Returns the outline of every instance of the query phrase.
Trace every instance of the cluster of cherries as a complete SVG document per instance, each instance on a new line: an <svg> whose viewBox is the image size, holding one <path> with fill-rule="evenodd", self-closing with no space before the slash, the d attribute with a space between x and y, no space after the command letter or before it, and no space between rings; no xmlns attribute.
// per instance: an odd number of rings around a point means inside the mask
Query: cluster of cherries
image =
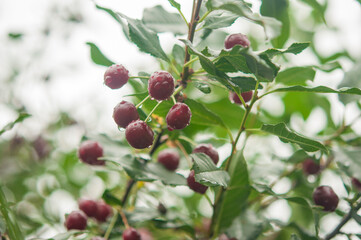
<svg viewBox="0 0 361 240"><path fill-rule="evenodd" d="M105 222L112 214L112 208L103 201L102 200L96 201L89 199L80 199L78 202L78 206L80 210L71 212L66 218L65 225L68 230L76 229L77 230L85 230L87 226L87 222L88 218L93 218L99 222ZM101 239L103 238L96 237L91 240Z"/></svg>
<svg viewBox="0 0 361 240"><path fill-rule="evenodd" d="M122 101L115 106L113 113L113 118L118 127L125 128L125 136L128 142L133 148L142 149L149 147L153 144L154 138L154 134L152 130L145 121L140 120L137 108L134 104L126 101ZM86 228L87 222L87 217L94 217L97 221L102 222L106 221L107 217L111 215L111 207L102 202L96 202L92 200L80 200L79 207L80 211L74 211L68 215L65 224L68 229L77 229L82 230ZM148 91L151 99L159 101L167 100L174 95L175 87L175 81L172 75L165 71L159 71L153 73L150 77L148 83ZM192 114L190 109L185 103L177 102L170 109L166 117L167 128L171 131L182 129L189 125ZM80 146L78 154L81 161L91 165L104 165L105 161L99 160L103 155L103 147L96 141L89 140L83 142ZM327 186L320 186L313 192L313 199L316 204L322 206L324 211L334 211L337 207L339 199L331 187ZM118 89L125 85L129 79L129 72L123 65L112 65L106 71L104 75L104 83L112 89ZM174 171L179 167L180 157L177 151L170 149L166 149L159 152L157 159L167 170ZM225 48L230 49L237 45L247 48L250 46L250 42L245 35L239 33L230 35L225 39ZM193 153L204 153L216 164L219 162L219 154L211 144L201 144L194 148ZM195 173L192 169L187 178L187 183L190 189L198 193L203 194L207 191L208 187L195 181ZM314 175L319 173L321 169L320 165L310 158L303 162L303 170L306 175ZM140 240L141 236L136 229L129 227L123 231L123 239L128 240ZM229 92L229 97L230 101L236 104L243 104L237 93L233 92ZM252 99L253 91L247 91L240 94L246 104ZM361 191L361 182L357 179L353 177L352 182L357 189ZM100 237L95 237L91 240L104 240Z"/></svg>

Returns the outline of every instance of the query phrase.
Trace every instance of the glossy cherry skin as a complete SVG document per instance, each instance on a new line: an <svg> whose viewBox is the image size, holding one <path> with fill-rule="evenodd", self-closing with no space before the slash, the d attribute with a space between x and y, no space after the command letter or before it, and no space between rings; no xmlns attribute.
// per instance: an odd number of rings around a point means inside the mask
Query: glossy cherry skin
<svg viewBox="0 0 361 240"><path fill-rule="evenodd" d="M79 209L83 211L88 217L95 217L97 213L97 206L98 206L96 201L89 199L80 199L78 203Z"/></svg>
<svg viewBox="0 0 361 240"><path fill-rule="evenodd" d="M85 230L87 225L87 218L85 214L83 212L79 211L72 211L67 217L65 223L65 227L69 230L73 229L80 230Z"/></svg>
<svg viewBox="0 0 361 240"><path fill-rule="evenodd" d="M309 158L302 163L303 171L306 175L314 175L318 173L319 173L320 169L320 165L316 163L313 159Z"/></svg>
<svg viewBox="0 0 361 240"><path fill-rule="evenodd" d="M125 101L121 101L121 102L117 104L114 108L113 115L114 120L118 126L122 128L126 128L131 122L139 119L139 115L136 108L132 103Z"/></svg>
<svg viewBox="0 0 361 240"><path fill-rule="evenodd" d="M137 230L133 228L128 228L126 229L125 229L122 235L123 236L123 240L141 240L141 237Z"/></svg>
<svg viewBox="0 0 361 240"><path fill-rule="evenodd" d="M211 158L215 165L216 164L217 164L219 160L219 155L217 151L215 149L211 144L201 144L194 148L194 149L192 153L203 153L207 155Z"/></svg>
<svg viewBox="0 0 361 240"><path fill-rule="evenodd" d="M229 94L229 98L232 103L238 104L242 104L242 102L238 95L234 92L230 92ZM248 102L252 99L253 93L253 91L249 91L241 93L241 96L246 104Z"/></svg>
<svg viewBox="0 0 361 240"><path fill-rule="evenodd" d="M78 151L78 155L81 161L88 164L93 165L104 165L105 163L106 162L102 160L98 160L98 158L103 157L103 149L101 145L98 142L90 140L88 140L81 143L81 144Z"/></svg>
<svg viewBox="0 0 361 240"><path fill-rule="evenodd" d="M139 149L143 149L151 146L153 142L154 138L154 134L152 130L145 122L140 120L138 120L131 122L126 128L125 135L128 142L133 148Z"/></svg>
<svg viewBox="0 0 361 240"><path fill-rule="evenodd" d="M337 207L339 200L338 196L336 194L331 187L327 186L318 186L313 193L313 199L315 204L318 205L323 206L324 209L322 210L331 212L335 210Z"/></svg>
<svg viewBox="0 0 361 240"><path fill-rule="evenodd" d="M164 167L171 171L175 171L177 169L179 164L180 158L179 154L175 151L173 150L168 149L161 151L158 155L158 159L157 157L158 162L162 164Z"/></svg>
<svg viewBox="0 0 361 240"><path fill-rule="evenodd" d="M114 89L118 89L120 88L128 82L129 76L129 71L122 65L118 65L114 64L107 69L104 75L104 82L109 88Z"/></svg>
<svg viewBox="0 0 361 240"><path fill-rule="evenodd" d="M208 187L199 183L195 181L195 174L194 170L192 170L189 175L187 179L187 183L190 189L201 194L204 194L208 188Z"/></svg>
<svg viewBox="0 0 361 240"><path fill-rule="evenodd" d="M97 202L97 211L95 217L99 222L105 222L112 214L112 208L103 201L101 200Z"/></svg>
<svg viewBox="0 0 361 240"><path fill-rule="evenodd" d="M235 33L237 34L232 34L228 36L225 40L225 47L226 49L230 49L234 47L236 45L240 45L245 48L247 48L250 46L250 42L246 35L244 35L240 33Z"/></svg>
<svg viewBox="0 0 361 240"><path fill-rule="evenodd" d="M354 186L357 191L361 192L361 183L357 178L353 177L351 181L353 186Z"/></svg>
<svg viewBox="0 0 361 240"><path fill-rule="evenodd" d="M166 117L167 126L169 131L176 130L180 130L186 127L190 124L192 114L190 108L184 103L176 103L169 111Z"/></svg>
<svg viewBox="0 0 361 240"><path fill-rule="evenodd" d="M173 76L169 73L165 71L160 71L158 72L154 72L150 77L148 83L148 91L150 95L153 99L160 100L165 100L167 99L173 94L175 85Z"/></svg>

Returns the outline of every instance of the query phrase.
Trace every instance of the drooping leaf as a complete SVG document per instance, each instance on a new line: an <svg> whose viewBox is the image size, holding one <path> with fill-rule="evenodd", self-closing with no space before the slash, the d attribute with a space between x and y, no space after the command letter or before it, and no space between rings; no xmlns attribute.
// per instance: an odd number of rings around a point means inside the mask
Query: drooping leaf
<svg viewBox="0 0 361 240"><path fill-rule="evenodd" d="M264 81L268 82L273 80L277 74L279 67L272 63L268 56L262 55L259 56L253 53L248 49L243 48L239 45L235 45L230 51L222 50L217 59L219 59L215 62L215 66L219 71L228 72L234 72L253 73L260 81Z"/></svg>
<svg viewBox="0 0 361 240"><path fill-rule="evenodd" d="M106 203L110 205L120 206L124 205L122 203L122 201L112 194L110 190L106 189L103 194L102 197Z"/></svg>
<svg viewBox="0 0 361 240"><path fill-rule="evenodd" d="M94 43L89 42L85 43L90 46L90 53L92 61L96 64L104 66L110 66L114 64L114 62L108 59L100 50Z"/></svg>
<svg viewBox="0 0 361 240"><path fill-rule="evenodd" d="M326 9L327 8L323 6L316 0L300 0L303 2L307 4L312 7L317 14L316 15L320 17L324 23L326 23L325 16L324 16Z"/></svg>
<svg viewBox="0 0 361 240"><path fill-rule="evenodd" d="M216 11L207 16L207 17L204 22L204 24L202 27L202 28L211 29L216 29L231 26L235 21L235 20L239 17L233 14L218 12Z"/></svg>
<svg viewBox="0 0 361 240"><path fill-rule="evenodd" d="M227 187L227 183L229 182L229 177L230 179L228 172L225 171L218 168L210 158L210 157L206 155L203 153L197 153L195 154L191 154L191 156L194 161L194 163L193 168L195 172L195 180L200 183L207 186L218 186Z"/></svg>
<svg viewBox="0 0 361 240"><path fill-rule="evenodd" d="M361 83L360 79L361 73L361 61L359 61L355 63L355 65L347 72L346 72L342 81L338 87L354 87L361 88ZM345 95L341 95L343 96L339 96L340 100L341 101L345 104L352 102L356 100L361 99L357 96Z"/></svg>
<svg viewBox="0 0 361 240"><path fill-rule="evenodd" d="M261 54L265 54L271 58L272 58L277 55L288 53L291 53L296 55L300 53L310 45L309 41L304 43L294 43L289 47L285 50L284 50L273 48L268 49Z"/></svg>
<svg viewBox="0 0 361 240"><path fill-rule="evenodd" d="M180 11L181 9L181 5L177 2L174 0L168 0L169 3L175 8Z"/></svg>
<svg viewBox="0 0 361 240"><path fill-rule="evenodd" d="M281 123L274 125L268 124L264 124L260 129L264 131L270 133L279 137L281 141L285 142L286 143L294 143L298 145L303 149L308 152L312 152L320 150L326 152L328 152L327 148L322 144L319 142L303 136L297 133L290 129L283 123Z"/></svg>
<svg viewBox="0 0 361 240"><path fill-rule="evenodd" d="M96 8L106 12L107 13L120 24L123 30L123 32L126 38L130 41L129 33L129 29L128 27L122 20L117 13L116 13L112 10L108 8L102 7L96 4Z"/></svg>
<svg viewBox="0 0 361 240"><path fill-rule="evenodd" d="M148 181L146 182L158 180L162 181L165 185L186 185L186 179L181 175L166 169L161 164L157 163L147 163L131 156L127 155L120 159L104 158L104 160L112 162L117 165L121 166L133 180L140 181Z"/></svg>
<svg viewBox="0 0 361 240"><path fill-rule="evenodd" d="M253 13L249 6L243 1L223 0L209 0L206 5L209 10L212 9L212 10L219 9L225 10L237 15L237 16L244 17L249 20L255 23L260 25L264 28L266 36L272 39L280 35L281 31L282 23L274 18L270 17L262 16L257 13Z"/></svg>
<svg viewBox="0 0 361 240"><path fill-rule="evenodd" d="M148 8L144 9L143 15L143 19L142 20L144 24L154 31L158 33L167 32L171 32L175 34L175 35L179 35L186 34L187 32L187 27L184 22L182 18L179 14L175 13L170 13L165 10L161 5L157 5L157 6L150 8Z"/></svg>
<svg viewBox="0 0 361 240"><path fill-rule="evenodd" d="M272 17L278 20L282 23L281 34L276 38L272 39L273 46L274 46L278 48L284 47L283 46L288 39L290 34L290 22L288 12L288 0L262 0L261 8L260 9L260 13L264 16Z"/></svg>
<svg viewBox="0 0 361 240"><path fill-rule="evenodd" d="M308 66L310 67L295 67L289 68L283 71L279 72L275 80L276 82L281 83L285 85L291 86L296 85L303 85L305 84L307 80L309 80L313 81L315 76L316 72L313 68L314 67Z"/></svg>
<svg viewBox="0 0 361 240"><path fill-rule="evenodd" d="M206 94L207 94L211 93L211 89L210 86L206 83L200 81L192 80L192 82L197 89Z"/></svg>
<svg viewBox="0 0 361 240"><path fill-rule="evenodd" d="M290 87L278 88L274 90L271 91L274 92L306 92L325 93L329 93L346 94L357 95L361 95L361 89L357 88L350 88L346 87L339 89L335 90L331 88L324 86L311 87L297 86L292 86Z"/></svg>
<svg viewBox="0 0 361 240"><path fill-rule="evenodd" d="M123 14L119 13L117 14L128 21L129 33L130 38L138 47L140 51L151 54L153 56L164 60L168 62L169 62L169 59L163 50L160 44L158 36L155 32L149 29L142 21L135 19L130 18Z"/></svg>
<svg viewBox="0 0 361 240"><path fill-rule="evenodd" d="M239 88L240 92L245 92L250 91L255 89L257 81L254 78L250 77L231 77L230 80L233 83ZM263 89L263 86L260 84L259 83L258 89Z"/></svg>
<svg viewBox="0 0 361 240"><path fill-rule="evenodd" d="M5 132L11 130L17 123L21 123L22 122L26 119L32 115L29 114L24 112L20 112L16 120L10 123L9 123L3 127L0 131L0 136Z"/></svg>
<svg viewBox="0 0 361 240"><path fill-rule="evenodd" d="M172 55L175 60L177 64L181 65L184 64L185 52L184 48L176 44L173 47L172 51Z"/></svg>
<svg viewBox="0 0 361 240"><path fill-rule="evenodd" d="M220 117L208 109L202 104L194 100L188 98L188 99L185 100L185 102L189 107L190 108L192 113L191 124L194 123L201 125L214 126L219 126L224 128L227 129L227 127Z"/></svg>
<svg viewBox="0 0 361 240"><path fill-rule="evenodd" d="M361 179L361 161L359 157L361 153L361 149L359 148L339 148L341 149L337 149L334 153L335 155L335 159L340 169L344 172L350 177L354 177L358 179Z"/></svg>
<svg viewBox="0 0 361 240"><path fill-rule="evenodd" d="M235 218L241 214L250 193L250 187L249 183L247 165L245 160L241 151L238 151L235 155L230 165L229 170L230 180L228 184L228 187L223 196L221 200L220 199L221 203L216 211L217 216L215 228L221 231L229 227L232 223Z"/></svg>

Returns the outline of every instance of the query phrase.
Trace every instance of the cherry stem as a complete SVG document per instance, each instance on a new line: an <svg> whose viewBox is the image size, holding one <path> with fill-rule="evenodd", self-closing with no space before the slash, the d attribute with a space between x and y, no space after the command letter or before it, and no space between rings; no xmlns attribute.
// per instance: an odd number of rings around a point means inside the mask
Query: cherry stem
<svg viewBox="0 0 361 240"><path fill-rule="evenodd" d="M185 157L187 161L189 167L191 168L193 163L192 162L192 161L189 156L182 144L177 140L175 142L177 146L178 146Z"/></svg>
<svg viewBox="0 0 361 240"><path fill-rule="evenodd" d="M150 99L150 95L148 95L148 96L144 98L141 102L136 105L137 110L149 97Z"/></svg>
<svg viewBox="0 0 361 240"><path fill-rule="evenodd" d="M127 229L131 228L130 227L128 223L127 219L122 209L120 208L117 209L118 211L121 216L123 222L126 228Z"/></svg>
<svg viewBox="0 0 361 240"><path fill-rule="evenodd" d="M153 113L162 102L163 101L159 101L154 108L153 108L144 121L144 122L148 122L147 121L151 116Z"/></svg>
<svg viewBox="0 0 361 240"><path fill-rule="evenodd" d="M108 240L109 237L112 230L113 229L116 222L118 218L117 211L113 210L113 216L110 223L104 236L104 239L107 240Z"/></svg>
<svg viewBox="0 0 361 240"><path fill-rule="evenodd" d="M204 196L207 200L209 203L212 208L213 206L213 204L210 198L207 194L204 194Z"/></svg>
<svg viewBox="0 0 361 240"><path fill-rule="evenodd" d="M259 98L257 97L258 93L258 91L259 81L257 81L255 88L255 90L250 103L249 106L246 106L246 110L243 116L240 128L234 141L232 141L232 145L231 154L227 160L225 166L224 171L228 171L230 165L234 155L236 152L236 147L241 134L245 129L245 125L250 112L254 104ZM218 235L218 225L215 226L217 218L216 213L215 215L219 203L224 192L224 188L221 187L216 196L215 199L213 207L213 214L211 222L211 226L209 230L209 235L210 239L213 235Z"/></svg>

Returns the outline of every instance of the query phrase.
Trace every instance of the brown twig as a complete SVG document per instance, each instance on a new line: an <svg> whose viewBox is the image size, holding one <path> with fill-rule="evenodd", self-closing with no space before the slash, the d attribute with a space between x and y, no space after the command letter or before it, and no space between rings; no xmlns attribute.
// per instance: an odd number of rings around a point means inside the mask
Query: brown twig
<svg viewBox="0 0 361 240"><path fill-rule="evenodd" d="M193 42L194 35L195 33L195 29L199 20L199 15L200 9L202 2L202 0L194 0L193 3L192 16L191 20L189 24L188 33L188 40L191 42ZM184 66L183 69L181 76L182 80L181 83L184 87L185 88L187 84L187 82L189 75L189 66ZM185 65L190 59L190 55L188 52L188 46L185 46Z"/></svg>

